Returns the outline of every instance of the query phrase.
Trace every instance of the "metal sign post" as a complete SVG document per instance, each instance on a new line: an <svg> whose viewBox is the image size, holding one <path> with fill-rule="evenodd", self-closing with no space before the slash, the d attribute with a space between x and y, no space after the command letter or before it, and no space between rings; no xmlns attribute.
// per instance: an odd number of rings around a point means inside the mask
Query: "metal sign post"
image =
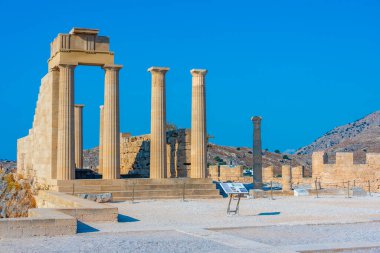
<svg viewBox="0 0 380 253"><path fill-rule="evenodd" d="M237 214L239 213L239 206L241 197L245 194L235 194L233 193L228 195L230 196L228 207L227 209L227 213L228 215L232 213ZM231 203L234 195L238 197L238 200L236 206L234 210L231 209Z"/></svg>
<svg viewBox="0 0 380 253"><path fill-rule="evenodd" d="M229 201L227 209L227 213L228 215L232 213L237 214L239 213L239 208L241 197L242 197L246 194L248 194L248 192L244 185L241 183L220 183L221 187L224 191L225 193L229 195ZM238 198L235 209L231 209L231 206L232 200L234 197L235 196Z"/></svg>

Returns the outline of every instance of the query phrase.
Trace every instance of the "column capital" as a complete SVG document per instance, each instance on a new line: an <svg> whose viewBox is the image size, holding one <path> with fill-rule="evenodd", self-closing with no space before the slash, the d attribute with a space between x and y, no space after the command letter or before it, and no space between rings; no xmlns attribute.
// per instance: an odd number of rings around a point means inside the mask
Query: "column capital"
<svg viewBox="0 0 380 253"><path fill-rule="evenodd" d="M257 123L261 123L262 117L260 116L253 116L252 118L251 116L251 121L256 124Z"/></svg>
<svg viewBox="0 0 380 253"><path fill-rule="evenodd" d="M82 108L86 105L82 104L75 104L74 107L81 108Z"/></svg>
<svg viewBox="0 0 380 253"><path fill-rule="evenodd" d="M117 70L117 71L121 69L122 67L123 69L123 65L110 64L106 64L101 67L105 70Z"/></svg>
<svg viewBox="0 0 380 253"><path fill-rule="evenodd" d="M61 68L59 69L64 68L73 68L73 69L79 64L75 63L63 63L56 66L57 67Z"/></svg>
<svg viewBox="0 0 380 253"><path fill-rule="evenodd" d="M153 73L161 73L165 74L166 72L170 70L170 68L166 67L157 67L153 66L147 69L149 70L146 71Z"/></svg>
<svg viewBox="0 0 380 253"><path fill-rule="evenodd" d="M200 75L204 76L206 75L208 71L205 69L191 69L190 72L192 75L193 76L198 76Z"/></svg>
<svg viewBox="0 0 380 253"><path fill-rule="evenodd" d="M59 67L57 66L53 66L55 67L52 67L48 70L51 71L59 71Z"/></svg>

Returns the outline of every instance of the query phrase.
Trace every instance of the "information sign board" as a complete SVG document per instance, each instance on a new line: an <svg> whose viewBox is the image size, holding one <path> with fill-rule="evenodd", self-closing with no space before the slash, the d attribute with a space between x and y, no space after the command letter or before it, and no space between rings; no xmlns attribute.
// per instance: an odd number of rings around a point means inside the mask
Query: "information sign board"
<svg viewBox="0 0 380 253"><path fill-rule="evenodd" d="M222 183L220 184L222 188L226 194L247 194L248 192L248 191L242 183Z"/></svg>

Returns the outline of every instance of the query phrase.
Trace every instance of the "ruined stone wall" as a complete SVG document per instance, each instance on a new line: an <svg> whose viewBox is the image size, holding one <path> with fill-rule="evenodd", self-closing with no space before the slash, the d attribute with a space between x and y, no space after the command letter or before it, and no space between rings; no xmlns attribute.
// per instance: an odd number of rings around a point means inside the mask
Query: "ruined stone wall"
<svg viewBox="0 0 380 253"><path fill-rule="evenodd" d="M42 79L32 127L29 131L29 134L25 137L18 139L17 144L17 153L18 171L19 173L29 177L34 177L37 182L44 183L48 180L56 178L56 153L58 122L58 89L59 75L58 71L51 71Z"/></svg>
<svg viewBox="0 0 380 253"><path fill-rule="evenodd" d="M305 177L304 174L304 167L302 166L293 166L295 167L291 167L291 173L290 175L292 187L298 186L301 185L307 185L311 184L313 180L312 179L311 177ZM284 174L284 170L288 170L285 164L282 168L281 177L274 177L274 170L273 166L268 166L270 167L263 168L263 182L266 183L270 183L270 182L283 184L283 179L282 175Z"/></svg>
<svg viewBox="0 0 380 253"><path fill-rule="evenodd" d="M312 157L313 171L313 177L314 179L318 178L322 187L342 187L348 180L352 186L355 180L355 185L363 188L367 190L368 188L368 181L370 181L371 189L373 191L380 191L380 153L366 153L366 163L354 164L353 153L347 152L337 152L336 155L335 163L328 163L328 155L324 152L314 152Z"/></svg>
<svg viewBox="0 0 380 253"><path fill-rule="evenodd" d="M236 166L224 165L210 165L208 169L207 177L208 177L216 181L220 181L227 182L225 181L242 182L252 182L252 176L244 176L244 166L240 165Z"/></svg>
<svg viewBox="0 0 380 253"><path fill-rule="evenodd" d="M150 134L138 136L121 135L120 145L121 161L121 175L128 175L132 177L149 177L150 159ZM179 177L190 177L190 172L191 138L191 133L190 129L177 129L179 130L167 131L167 176L172 178Z"/></svg>

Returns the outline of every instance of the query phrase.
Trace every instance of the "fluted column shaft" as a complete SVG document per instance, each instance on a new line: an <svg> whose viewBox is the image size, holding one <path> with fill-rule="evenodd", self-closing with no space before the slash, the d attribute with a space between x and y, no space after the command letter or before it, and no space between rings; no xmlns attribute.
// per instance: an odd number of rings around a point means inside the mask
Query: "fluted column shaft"
<svg viewBox="0 0 380 253"><path fill-rule="evenodd" d="M105 75L105 84L104 101L103 144L103 161L102 165L103 179L116 179L120 177L120 142L119 111L119 71L122 66L116 65L104 65Z"/></svg>
<svg viewBox="0 0 380 253"><path fill-rule="evenodd" d="M99 137L99 152L98 163L99 161L98 169L98 173L101 174L103 173L103 138L104 120L104 105L100 106L100 120Z"/></svg>
<svg viewBox="0 0 380 253"><path fill-rule="evenodd" d="M165 178L166 176L167 157L166 156L166 102L165 79L165 74L170 68L152 67L147 70L152 73L152 87L151 110L151 131L150 154L150 178Z"/></svg>
<svg viewBox="0 0 380 253"><path fill-rule="evenodd" d="M83 116L82 112L84 105L76 105L74 106L75 124L75 152L75 167L78 168L83 168L83 123L82 125L83 120Z"/></svg>
<svg viewBox="0 0 380 253"><path fill-rule="evenodd" d="M205 75L207 74L207 70L198 70L195 69L191 70L192 78L192 111L191 134L191 178L206 178L207 160L206 118Z"/></svg>
<svg viewBox="0 0 380 253"><path fill-rule="evenodd" d="M262 186L262 153L261 132L261 122L262 118L258 116L256 116L251 118L251 119L253 123L253 169L254 187L257 188L261 188Z"/></svg>
<svg viewBox="0 0 380 253"><path fill-rule="evenodd" d="M68 180L75 179L75 174L74 133L74 65L59 65L59 66L60 75L59 80L59 98L58 121L58 132L57 155L57 180Z"/></svg>

